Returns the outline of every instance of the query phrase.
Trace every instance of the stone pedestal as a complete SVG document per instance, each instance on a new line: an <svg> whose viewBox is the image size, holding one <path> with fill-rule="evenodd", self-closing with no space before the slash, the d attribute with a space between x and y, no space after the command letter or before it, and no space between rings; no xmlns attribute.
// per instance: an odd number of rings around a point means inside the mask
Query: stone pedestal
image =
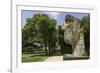
<svg viewBox="0 0 100 73"><path fill-rule="evenodd" d="M81 24L79 20L78 18L77 20L77 18L70 15L66 15L65 20L63 27L64 31L64 41L66 44L70 44L72 47L72 52L73 50L72 55L68 55L68 54L63 56L63 59L66 60L71 60L84 59L88 59L89 58L86 53L85 49L84 38L83 30L80 26Z"/></svg>
<svg viewBox="0 0 100 73"><path fill-rule="evenodd" d="M63 56L63 60L86 60L90 58L87 56L76 56L69 54L64 54Z"/></svg>

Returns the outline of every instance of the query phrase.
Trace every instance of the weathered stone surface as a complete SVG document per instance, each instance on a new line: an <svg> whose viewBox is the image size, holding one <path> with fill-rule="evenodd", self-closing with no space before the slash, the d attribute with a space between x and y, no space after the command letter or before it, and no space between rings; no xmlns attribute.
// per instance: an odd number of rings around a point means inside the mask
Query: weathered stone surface
<svg viewBox="0 0 100 73"><path fill-rule="evenodd" d="M66 30L64 32L64 40L66 44L68 44L72 45L73 53L73 55L80 56L81 56L85 53L84 44L84 36L82 32L81 31L79 18L78 20L77 18L70 15L66 15L64 24L62 28L62 29Z"/></svg>
<svg viewBox="0 0 100 73"><path fill-rule="evenodd" d="M84 38L84 34L82 33L80 33L80 37L77 43L73 54L76 56L85 56L86 55L85 51Z"/></svg>

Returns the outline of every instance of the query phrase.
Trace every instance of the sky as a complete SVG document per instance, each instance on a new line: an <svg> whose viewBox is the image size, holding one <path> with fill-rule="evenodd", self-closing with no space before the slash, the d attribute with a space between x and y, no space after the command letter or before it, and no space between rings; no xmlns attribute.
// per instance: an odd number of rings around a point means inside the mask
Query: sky
<svg viewBox="0 0 100 73"><path fill-rule="evenodd" d="M57 21L57 25L62 25L64 22L66 14L67 15L71 15L78 18L80 20L85 16L89 15L89 13L85 13L73 12L57 12L45 11L41 11L27 10L22 10L21 13L21 21L22 27L25 25L26 21L27 18L31 18L34 14L46 14L51 18L55 19Z"/></svg>

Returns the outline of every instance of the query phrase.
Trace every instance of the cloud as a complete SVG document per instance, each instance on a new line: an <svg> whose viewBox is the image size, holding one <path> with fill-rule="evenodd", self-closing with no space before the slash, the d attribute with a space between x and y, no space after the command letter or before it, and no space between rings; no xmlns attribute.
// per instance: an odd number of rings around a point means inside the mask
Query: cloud
<svg viewBox="0 0 100 73"><path fill-rule="evenodd" d="M58 12L48 12L49 15L50 13L50 17L56 19L57 19L60 13Z"/></svg>

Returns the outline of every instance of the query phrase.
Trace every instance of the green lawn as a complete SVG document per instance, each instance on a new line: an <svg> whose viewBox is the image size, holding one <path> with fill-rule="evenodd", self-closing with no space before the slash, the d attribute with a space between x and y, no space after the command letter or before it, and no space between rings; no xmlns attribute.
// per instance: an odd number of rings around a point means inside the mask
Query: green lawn
<svg viewBox="0 0 100 73"><path fill-rule="evenodd" d="M49 57L47 56L42 53L37 53L39 54L26 54L22 55L22 62L39 62L43 61Z"/></svg>

